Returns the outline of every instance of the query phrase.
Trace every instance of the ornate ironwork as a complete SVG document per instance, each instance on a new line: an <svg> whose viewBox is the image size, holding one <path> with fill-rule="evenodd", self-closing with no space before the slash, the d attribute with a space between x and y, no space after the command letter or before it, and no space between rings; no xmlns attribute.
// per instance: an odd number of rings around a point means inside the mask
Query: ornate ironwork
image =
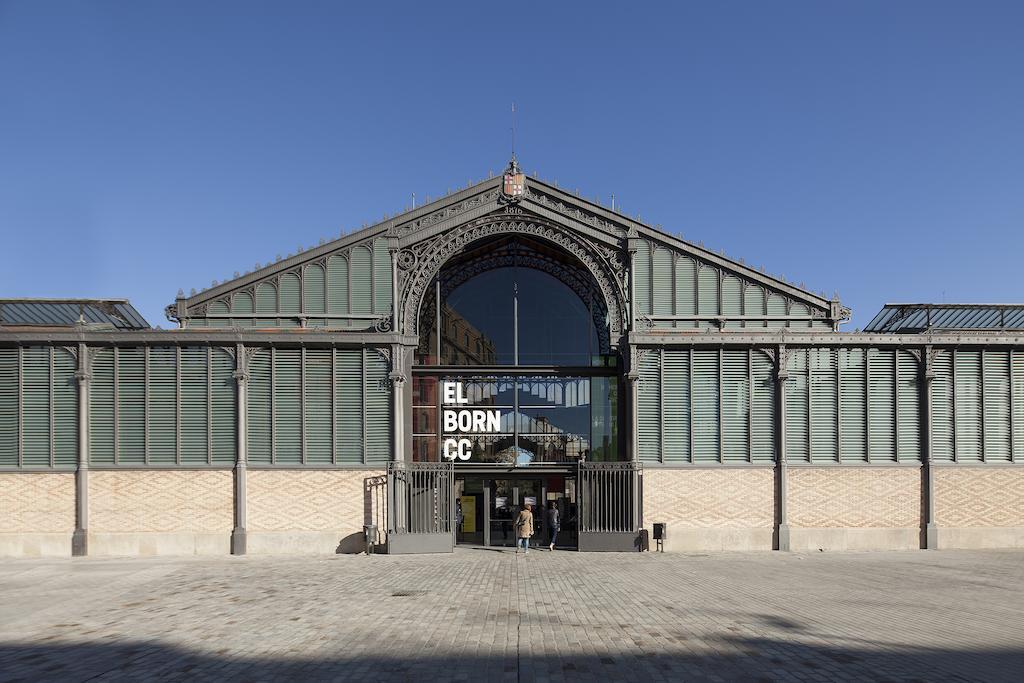
<svg viewBox="0 0 1024 683"><path fill-rule="evenodd" d="M571 231L535 216L501 214L489 215L463 225L414 246L419 262L415 269L407 273L402 286L403 316L399 327L405 334L418 335L419 312L426 290L447 261L461 253L470 245L488 237L506 234L521 234L530 235L552 244L575 257L590 273L601 292L608 311L608 324L610 343L615 344L625 327L626 298L621 281L606 259L590 244Z"/></svg>

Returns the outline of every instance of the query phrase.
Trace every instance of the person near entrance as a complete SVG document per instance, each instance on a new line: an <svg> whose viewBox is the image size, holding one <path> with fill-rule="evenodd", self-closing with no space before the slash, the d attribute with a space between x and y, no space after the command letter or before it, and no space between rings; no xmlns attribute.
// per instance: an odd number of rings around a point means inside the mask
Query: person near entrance
<svg viewBox="0 0 1024 683"><path fill-rule="evenodd" d="M534 525L532 509L530 503L524 504L515 521L514 525L516 529L517 542L516 553L519 553L520 548L524 549L526 555L529 551L529 541L534 532Z"/></svg>
<svg viewBox="0 0 1024 683"><path fill-rule="evenodd" d="M554 551L557 540L557 535L560 528L560 512L555 501L551 500L548 504L549 508L547 512L546 522L549 535L549 550Z"/></svg>

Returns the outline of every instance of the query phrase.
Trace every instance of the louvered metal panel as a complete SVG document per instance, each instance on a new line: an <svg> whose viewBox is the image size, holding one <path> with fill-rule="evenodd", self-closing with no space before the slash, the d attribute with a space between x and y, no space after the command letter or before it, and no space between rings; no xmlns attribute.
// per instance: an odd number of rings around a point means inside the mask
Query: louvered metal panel
<svg viewBox="0 0 1024 683"><path fill-rule="evenodd" d="M50 405L51 349L46 347L25 347L22 351L22 431L23 465L29 467L46 467L51 464L50 421Z"/></svg>
<svg viewBox="0 0 1024 683"><path fill-rule="evenodd" d="M957 462L983 461L981 362L981 351L957 349L954 353L955 426L955 453Z"/></svg>
<svg viewBox="0 0 1024 683"><path fill-rule="evenodd" d="M648 242L641 240L638 244L636 253L633 259L633 274L634 280L633 287L635 299L635 312L639 315L652 313L652 251L651 246Z"/></svg>
<svg viewBox="0 0 1024 683"><path fill-rule="evenodd" d="M249 362L248 394L247 403L247 459L251 464L268 465L272 463L272 401L273 397L271 383L271 352L267 349L261 349L255 353Z"/></svg>
<svg viewBox="0 0 1024 683"><path fill-rule="evenodd" d="M211 303L208 307L207 314L212 315L219 315L228 314L230 310L228 303L224 300L219 300ZM207 326L212 327L229 327L231 323L229 318L215 318L211 317L207 319Z"/></svg>
<svg viewBox="0 0 1024 683"><path fill-rule="evenodd" d="M728 318L730 318L742 315L743 297L742 284L740 280L733 276L724 274L722 282L722 314ZM742 327L741 322L727 322L725 326L728 329L738 329Z"/></svg>
<svg viewBox="0 0 1024 683"><path fill-rule="evenodd" d="M256 290L256 299L255 304L257 313L276 313L278 305L277 302L277 287L272 283L265 282L260 284ZM255 323L257 327L273 327L276 323L274 318L258 318Z"/></svg>
<svg viewBox="0 0 1024 683"><path fill-rule="evenodd" d="M809 446L807 350L793 350L789 352L788 371L789 378L784 384L786 396L786 440L785 449L787 460L791 462L809 462Z"/></svg>
<svg viewBox="0 0 1024 683"><path fill-rule="evenodd" d="M147 416L148 442L148 460L150 464L165 465L175 464L177 455L177 360L176 348L168 347L154 347L149 350L149 378Z"/></svg>
<svg viewBox="0 0 1024 683"><path fill-rule="evenodd" d="M768 315L777 316L783 316L787 314L787 307L785 299L780 294L769 293L766 306ZM769 328L780 328L786 325L785 320L770 320L765 324Z"/></svg>
<svg viewBox="0 0 1024 683"><path fill-rule="evenodd" d="M338 403L335 409L336 429L335 441L337 462L346 463L361 463L363 459L364 444L363 433L363 368L362 351L349 349L336 349L335 354L335 395Z"/></svg>
<svg viewBox="0 0 1024 683"><path fill-rule="evenodd" d="M637 419L638 437L638 459L647 462L659 462L662 456L662 411L660 352L650 351L644 355L639 367Z"/></svg>
<svg viewBox="0 0 1024 683"><path fill-rule="evenodd" d="M305 267L303 274L303 312L313 314L326 312L325 274L324 270L320 265L312 264Z"/></svg>
<svg viewBox="0 0 1024 683"><path fill-rule="evenodd" d="M674 294L673 279L673 254L667 249L663 247L658 247L654 249L652 260L652 271L651 275L653 284L652 299L652 309L654 315L672 315Z"/></svg>
<svg viewBox="0 0 1024 683"><path fill-rule="evenodd" d="M294 273L286 273L281 276L279 283L280 289L280 311L283 313L299 313L301 308L300 294L301 288L299 276Z"/></svg>
<svg viewBox="0 0 1024 683"><path fill-rule="evenodd" d="M208 423L209 413L208 398L209 388L208 365L208 347L183 347L180 352L181 358L181 376L180 381L181 403L180 407L181 421L180 433L181 437L181 464L206 464L209 460L209 442Z"/></svg>
<svg viewBox="0 0 1024 683"><path fill-rule="evenodd" d="M867 351L868 373L868 436L869 460L873 462L896 461L895 373L895 351L871 348Z"/></svg>
<svg viewBox="0 0 1024 683"><path fill-rule="evenodd" d="M725 462L746 462L750 460L750 378L749 355L748 350L726 349L721 352L722 367L721 372L722 415L722 457Z"/></svg>
<svg viewBox="0 0 1024 683"><path fill-rule="evenodd" d="M698 274L698 313L704 315L718 315L719 311L719 270L708 266L700 266Z"/></svg>
<svg viewBox="0 0 1024 683"><path fill-rule="evenodd" d="M1015 462L1024 462L1024 351L1017 349L1010 351L1011 377L1011 400L1012 444L1012 456Z"/></svg>
<svg viewBox="0 0 1024 683"><path fill-rule="evenodd" d="M744 315L751 316L766 315L766 294L764 288L748 283L744 286L743 298L744 310ZM761 328L765 327L765 321L747 321L743 325L748 328Z"/></svg>
<svg viewBox="0 0 1024 683"><path fill-rule="evenodd" d="M211 462L215 465L233 465L237 457L237 396L236 381L233 375L235 368L235 358L223 348L213 348L211 356L211 376L210 380L211 400L210 413L212 422L210 426L211 448Z"/></svg>
<svg viewBox="0 0 1024 683"><path fill-rule="evenodd" d="M305 462L310 463L332 463L332 415L332 349L307 349L305 353L304 403L305 409Z"/></svg>
<svg viewBox="0 0 1024 683"><path fill-rule="evenodd" d="M392 298L391 261L386 239L376 239L373 244L373 271L374 293L373 311L378 314L387 314L391 312Z"/></svg>
<svg viewBox="0 0 1024 683"><path fill-rule="evenodd" d="M117 348L117 416L117 460L118 464L137 465L145 464L145 438L146 404L145 349L141 347Z"/></svg>
<svg viewBox="0 0 1024 683"><path fill-rule="evenodd" d="M776 458L776 388L774 376L774 365L771 358L761 351L754 350L750 352L752 383L751 416L751 453L753 462L764 463L774 462Z"/></svg>
<svg viewBox="0 0 1024 683"><path fill-rule="evenodd" d="M838 462L838 382L836 366L836 350L829 348L808 349L809 373L808 377L810 394L808 408L810 437L810 458L812 462Z"/></svg>
<svg viewBox="0 0 1024 683"><path fill-rule="evenodd" d="M678 256L676 260L675 289L676 315L697 315L696 295L697 291L697 266L694 260L685 256ZM683 321L675 324L680 328L692 328L697 326L696 322Z"/></svg>
<svg viewBox="0 0 1024 683"><path fill-rule="evenodd" d="M662 389L664 402L663 439L663 461L667 463L691 462L690 445L691 416L690 411L690 351L686 349L667 350L663 351L663 385ZM657 376L653 377L655 394L657 394ZM641 447L641 456L645 450Z"/></svg>
<svg viewBox="0 0 1024 683"><path fill-rule="evenodd" d="M954 462L954 403L953 380L953 353L947 350L936 351L933 361L934 378L931 382L932 403L931 440L932 458L937 461Z"/></svg>
<svg viewBox="0 0 1024 683"><path fill-rule="evenodd" d="M371 314L372 264L372 257L370 249L361 246L353 249L351 253L350 278L352 313L357 314Z"/></svg>
<svg viewBox="0 0 1024 683"><path fill-rule="evenodd" d="M90 384L89 417L89 441L90 463L96 465L114 465L114 358L113 350L108 348L90 350L94 355L92 362L92 372Z"/></svg>
<svg viewBox="0 0 1024 683"><path fill-rule="evenodd" d="M904 350L898 350L896 354L897 366L897 398L896 402L897 418L897 442L898 460L903 461L920 461L922 457L921 437L919 373L919 362L914 355Z"/></svg>
<svg viewBox="0 0 1024 683"><path fill-rule="evenodd" d="M692 386L693 404L693 462L715 462L720 460L721 450L721 435L719 383L719 351L715 349L694 349L693 354L693 382Z"/></svg>
<svg viewBox="0 0 1024 683"><path fill-rule="evenodd" d="M790 314L796 316L806 316L810 314L810 309L804 304L793 302L790 307ZM811 327L811 321L790 321L789 327L797 329L802 329Z"/></svg>
<svg viewBox="0 0 1024 683"><path fill-rule="evenodd" d="M349 303L349 265L347 259L342 256L335 255L328 258L327 278L328 312L334 314L350 314ZM332 325L344 326L344 322L332 321Z"/></svg>
<svg viewBox="0 0 1024 683"><path fill-rule="evenodd" d="M1009 351L990 349L986 349L983 353L983 405L984 457L985 461L1000 462L1007 462L1011 460L1011 445L1010 370Z"/></svg>
<svg viewBox="0 0 1024 683"><path fill-rule="evenodd" d="M368 348L365 352L365 379L364 398L365 406L366 464L383 465L392 459L391 436L391 393L388 378L388 363L375 351Z"/></svg>
<svg viewBox="0 0 1024 683"><path fill-rule="evenodd" d="M840 457L842 462L867 462L867 395L865 350L860 348L838 350L840 386L840 413L839 417Z"/></svg>
<svg viewBox="0 0 1024 683"><path fill-rule="evenodd" d="M77 450L78 436L77 430L78 414L77 382L75 375L77 368L77 358L64 348L54 348L53 353L53 381L52 385L54 466L66 468L73 467L77 464L78 458Z"/></svg>
<svg viewBox="0 0 1024 683"><path fill-rule="evenodd" d="M279 464L300 464L302 460L302 397L301 392L302 374L301 351L297 349L274 349L274 436L275 462Z"/></svg>
<svg viewBox="0 0 1024 683"><path fill-rule="evenodd" d="M254 313L254 303L252 295L247 292L239 292L233 296L231 304L231 309L233 313L246 313L250 314ZM254 323L253 318L248 317L232 318L232 325L238 327L252 327Z"/></svg>
<svg viewBox="0 0 1024 683"><path fill-rule="evenodd" d="M19 399L18 362L19 350L15 348L1 348L0 353L0 466L17 466L19 462L18 424L19 418Z"/></svg>

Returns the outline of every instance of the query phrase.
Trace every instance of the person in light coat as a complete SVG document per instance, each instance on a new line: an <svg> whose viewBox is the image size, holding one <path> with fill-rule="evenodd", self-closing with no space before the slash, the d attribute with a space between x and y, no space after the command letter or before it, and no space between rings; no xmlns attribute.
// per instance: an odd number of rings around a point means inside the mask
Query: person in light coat
<svg viewBox="0 0 1024 683"><path fill-rule="evenodd" d="M518 554L521 548L527 555L529 551L529 541L534 532L534 523L532 510L530 504L524 504L515 521L514 525L516 530L517 544L516 553Z"/></svg>

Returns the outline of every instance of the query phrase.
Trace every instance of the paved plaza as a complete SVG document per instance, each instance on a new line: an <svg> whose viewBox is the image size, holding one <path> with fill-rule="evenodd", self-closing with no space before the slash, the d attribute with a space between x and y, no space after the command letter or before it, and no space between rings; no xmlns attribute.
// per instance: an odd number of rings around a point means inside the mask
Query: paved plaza
<svg viewBox="0 0 1024 683"><path fill-rule="evenodd" d="M1024 667L1024 551L797 554L595 554L531 552L528 557L490 550L460 549L452 555L11 560L0 561L0 680L162 680L547 680L758 680L1020 680Z"/></svg>

